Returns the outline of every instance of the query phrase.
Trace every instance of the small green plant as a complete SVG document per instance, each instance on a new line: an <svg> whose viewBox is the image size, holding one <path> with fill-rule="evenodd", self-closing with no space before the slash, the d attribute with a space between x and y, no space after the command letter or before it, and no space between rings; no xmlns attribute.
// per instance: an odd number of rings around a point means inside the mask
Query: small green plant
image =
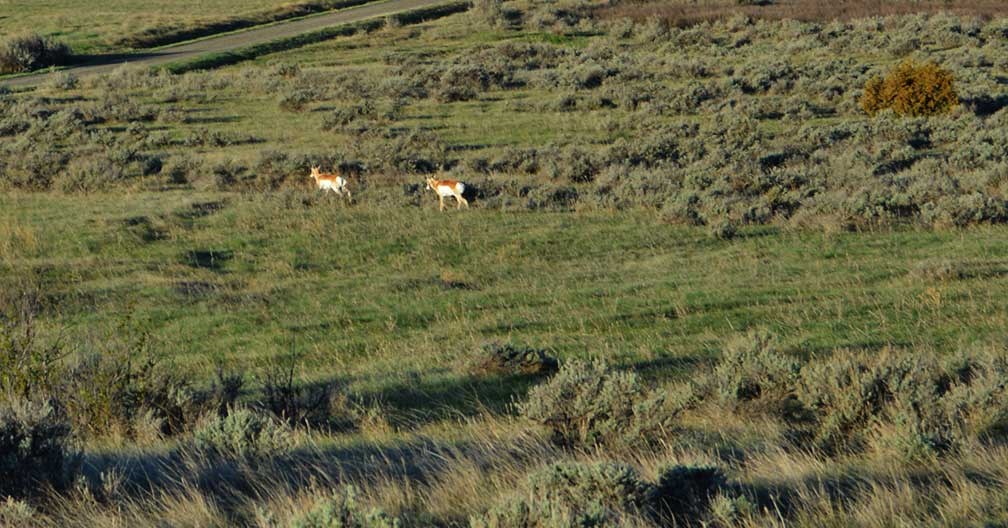
<svg viewBox="0 0 1008 528"><path fill-rule="evenodd" d="M602 462L590 464L586 463L569 462L553 464L528 476L525 493L505 500L482 515L470 518L470 527L475 528L560 528L586 526L641 526L655 514L656 486L643 480L633 468L621 464Z"/></svg>
<svg viewBox="0 0 1008 528"><path fill-rule="evenodd" d="M249 459L269 457L282 454L290 450L295 444L293 433L285 424L246 408L230 408L225 416L210 416L193 433L193 444L197 451L229 458L244 458Z"/></svg>
<svg viewBox="0 0 1008 528"><path fill-rule="evenodd" d="M866 113L872 116L883 110L890 109L898 115L905 116L926 116L947 113L959 103L953 74L933 63L919 64L911 60L899 64L886 78L876 77L867 82L861 101L862 107Z"/></svg>
<svg viewBox="0 0 1008 528"><path fill-rule="evenodd" d="M369 509L360 502L355 488L348 487L343 490L334 492L330 497L320 500L309 510L293 518L290 524L291 528L398 528L400 524L399 520L376 508Z"/></svg>
<svg viewBox="0 0 1008 528"><path fill-rule="evenodd" d="M711 502L710 513L718 526L735 526L758 513L758 509L756 505L744 496L733 497L721 494L716 496Z"/></svg>

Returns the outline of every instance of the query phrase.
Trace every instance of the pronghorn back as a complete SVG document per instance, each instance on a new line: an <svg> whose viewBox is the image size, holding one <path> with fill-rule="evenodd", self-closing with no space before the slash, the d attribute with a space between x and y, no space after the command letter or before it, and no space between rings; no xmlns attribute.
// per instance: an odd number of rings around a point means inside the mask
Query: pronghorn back
<svg viewBox="0 0 1008 528"><path fill-rule="evenodd" d="M314 166L311 169L311 176L316 182L319 189L327 191L331 190L341 194L347 188L347 181L344 177L337 173L324 173L320 172L320 167Z"/></svg>
<svg viewBox="0 0 1008 528"><path fill-rule="evenodd" d="M457 180L451 179L444 179L440 180L432 178L428 181L429 187L436 191L439 194L443 196L452 196L456 194L464 194L465 188L465 184Z"/></svg>

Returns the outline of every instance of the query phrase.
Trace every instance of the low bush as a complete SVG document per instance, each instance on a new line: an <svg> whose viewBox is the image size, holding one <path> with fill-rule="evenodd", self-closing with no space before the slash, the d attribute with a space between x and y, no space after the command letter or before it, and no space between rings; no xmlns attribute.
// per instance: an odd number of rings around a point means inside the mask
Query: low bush
<svg viewBox="0 0 1008 528"><path fill-rule="evenodd" d="M35 33L27 33L8 37L0 46L0 73L14 73L28 71L50 66L65 64L70 58L72 53L70 48L65 44Z"/></svg>
<svg viewBox="0 0 1008 528"><path fill-rule="evenodd" d="M883 110L891 110L898 115L907 116L927 116L946 113L958 104L958 99L953 74L933 63L918 64L911 60L900 64L884 78L878 77L872 78L865 87L861 102L862 107L866 113L873 116Z"/></svg>
<svg viewBox="0 0 1008 528"><path fill-rule="evenodd" d="M124 341L121 337L104 340L99 348L85 352L77 362L67 364L65 351L57 344L42 344L35 338L34 321L29 300L8 299L7 307L23 303L17 315L0 318L0 391L23 398L49 397L54 399L62 417L72 425L76 434L87 437L101 437L112 436L130 438L176 434L187 429L201 411L203 397L192 390L186 382L161 366L146 346L146 336L140 335L137 339Z"/></svg>
<svg viewBox="0 0 1008 528"><path fill-rule="evenodd" d="M727 485L727 478L720 468L713 466L697 466L676 465L664 468L660 471L657 485L658 513L666 517L671 516L676 522L689 525L690 521L701 518L707 513L708 507L716 493Z"/></svg>
<svg viewBox="0 0 1008 528"><path fill-rule="evenodd" d="M43 525L41 518L36 509L22 500L17 500L12 497L7 497L4 501L0 502L0 526L6 526L24 528L29 528Z"/></svg>
<svg viewBox="0 0 1008 528"><path fill-rule="evenodd" d="M523 494L503 501L481 516L472 517L469 524L473 528L560 528L584 526L645 526L654 512L657 490L654 485L643 480L633 468L620 464L604 462L590 464L573 462L554 464L529 475Z"/></svg>
<svg viewBox="0 0 1008 528"><path fill-rule="evenodd" d="M770 334L754 332L730 341L722 352L722 356L714 370L714 381L719 399L734 405L756 402L779 408L791 399L800 373L800 363L778 351L774 337Z"/></svg>
<svg viewBox="0 0 1008 528"><path fill-rule="evenodd" d="M591 152L575 147L568 147L540 153L540 158L546 159L542 166L545 174L552 179L575 183L587 183L594 180L599 171L599 162Z"/></svg>
<svg viewBox="0 0 1008 528"><path fill-rule="evenodd" d="M723 471L715 467L673 466L663 469L656 484L643 480L633 467L611 462L562 462L552 464L531 474L519 494L505 499L482 515L469 518L471 528L570 528L588 526L668 526L693 525L707 518L711 499L727 485Z"/></svg>
<svg viewBox="0 0 1008 528"><path fill-rule="evenodd" d="M502 0L478 0L473 3L472 15L478 22L491 28L504 27L507 23L507 19L505 16Z"/></svg>
<svg viewBox="0 0 1008 528"><path fill-rule="evenodd" d="M32 401L20 396L6 392L0 394L0 496L24 498L48 488L60 489L70 484L78 466L78 456L71 446L71 427L67 419L50 403Z"/></svg>
<svg viewBox="0 0 1008 528"><path fill-rule="evenodd" d="M294 374L298 366L297 358L288 356L272 361L262 373L263 396L259 403L261 407L286 424L291 426L304 425L329 429L347 429L354 423L354 414L349 407L345 392L334 383L305 383Z"/></svg>
<svg viewBox="0 0 1008 528"><path fill-rule="evenodd" d="M172 156L162 171L166 178L167 183L175 185L185 185L191 183L194 179L198 179L204 169L204 165L201 159L192 157L188 155Z"/></svg>
<svg viewBox="0 0 1008 528"><path fill-rule="evenodd" d="M60 396L77 431L92 437L112 436L127 438L142 438L154 436L178 434L188 429L202 410L196 394L186 382L160 365L156 356L139 346L125 348L112 347L85 355L69 372Z"/></svg>
<svg viewBox="0 0 1008 528"><path fill-rule="evenodd" d="M70 72L59 72L52 75L52 77L48 83L48 85L51 89L62 90L71 90L77 88L79 84L79 80L77 76Z"/></svg>
<svg viewBox="0 0 1008 528"><path fill-rule="evenodd" d="M526 400L519 405L519 411L525 418L550 428L555 441L563 445L589 447L602 444L615 447L658 441L667 434L677 411L668 408L661 393L647 389L634 373L614 371L601 362L587 362L575 361L564 365L554 377L530 391Z"/></svg>
<svg viewBox="0 0 1008 528"><path fill-rule="evenodd" d="M814 440L820 447L829 451L847 451L863 449L867 443L873 421L880 419L897 399L918 399L924 396L928 410L935 411L935 390L934 366L892 352L881 354L861 354L837 350L829 360L812 362L803 369L797 393L801 402L814 412L816 422Z"/></svg>
<svg viewBox="0 0 1008 528"><path fill-rule="evenodd" d="M556 359L548 355L546 350L536 349L529 347L519 347L509 343L495 343L484 345L472 361L471 370L481 374L532 375L548 374L557 371L558 363Z"/></svg>
<svg viewBox="0 0 1008 528"><path fill-rule="evenodd" d="M35 317L41 307L40 294L30 283L13 288L0 290L0 393L26 398L55 394L65 378L63 360L67 354L59 343L44 343L38 338Z"/></svg>
<svg viewBox="0 0 1008 528"><path fill-rule="evenodd" d="M248 460L273 457L286 453L295 446L295 442L292 431L281 422L247 408L232 408L223 416L213 415L206 418L193 432L193 447L201 453L229 458L243 458Z"/></svg>
<svg viewBox="0 0 1008 528"><path fill-rule="evenodd" d="M330 497L318 501L308 510L294 517L290 523L291 528L397 528L401 525L399 520L376 508L368 508L360 502L354 487L348 487L343 490L334 492Z"/></svg>

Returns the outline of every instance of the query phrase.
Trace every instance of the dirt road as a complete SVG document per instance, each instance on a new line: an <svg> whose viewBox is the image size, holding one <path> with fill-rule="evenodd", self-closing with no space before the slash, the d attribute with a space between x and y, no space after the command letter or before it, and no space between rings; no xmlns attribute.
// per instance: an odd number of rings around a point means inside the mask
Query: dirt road
<svg viewBox="0 0 1008 528"><path fill-rule="evenodd" d="M99 58L94 61L62 70L81 76L108 72L125 63L149 66L156 66L212 53L224 52L310 32L332 26L390 14L444 3L444 0L387 0L286 22L281 22L266 26L224 35L138 53ZM15 88L31 86L44 82L53 74L46 72L0 81L0 86Z"/></svg>

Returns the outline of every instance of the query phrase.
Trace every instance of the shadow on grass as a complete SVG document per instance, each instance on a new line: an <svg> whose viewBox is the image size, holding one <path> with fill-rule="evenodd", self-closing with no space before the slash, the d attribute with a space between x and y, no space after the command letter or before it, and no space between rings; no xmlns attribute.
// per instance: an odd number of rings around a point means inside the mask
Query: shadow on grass
<svg viewBox="0 0 1008 528"><path fill-rule="evenodd" d="M390 412L389 418L398 428L413 428L439 421L473 417L483 413L502 414L509 412L509 406L517 399L521 399L531 387L542 381L543 377L534 375L505 375L501 376L463 376L447 379L429 380L418 376L411 380L389 384L377 390L357 394L364 403L378 405Z"/></svg>
<svg viewBox="0 0 1008 528"><path fill-rule="evenodd" d="M192 267L216 270L222 269L224 263L225 263L233 258L233 252L229 250L200 249L187 251L182 258L182 262Z"/></svg>
<svg viewBox="0 0 1008 528"><path fill-rule="evenodd" d="M159 497L197 495L223 510L233 522L244 525L248 515L269 500L311 491L324 496L326 490L350 484L366 488L393 481L405 486L428 485L440 476L475 466L483 471L496 466L532 465L556 457L555 448L530 436L503 443L438 441L427 436L408 440L384 443L366 442L340 446L306 445L284 454L254 458L230 458L197 451L185 445L163 453L108 453L86 456L84 463L84 476L99 500L114 512L118 504L151 500ZM119 484L110 490L102 475L114 475Z"/></svg>

